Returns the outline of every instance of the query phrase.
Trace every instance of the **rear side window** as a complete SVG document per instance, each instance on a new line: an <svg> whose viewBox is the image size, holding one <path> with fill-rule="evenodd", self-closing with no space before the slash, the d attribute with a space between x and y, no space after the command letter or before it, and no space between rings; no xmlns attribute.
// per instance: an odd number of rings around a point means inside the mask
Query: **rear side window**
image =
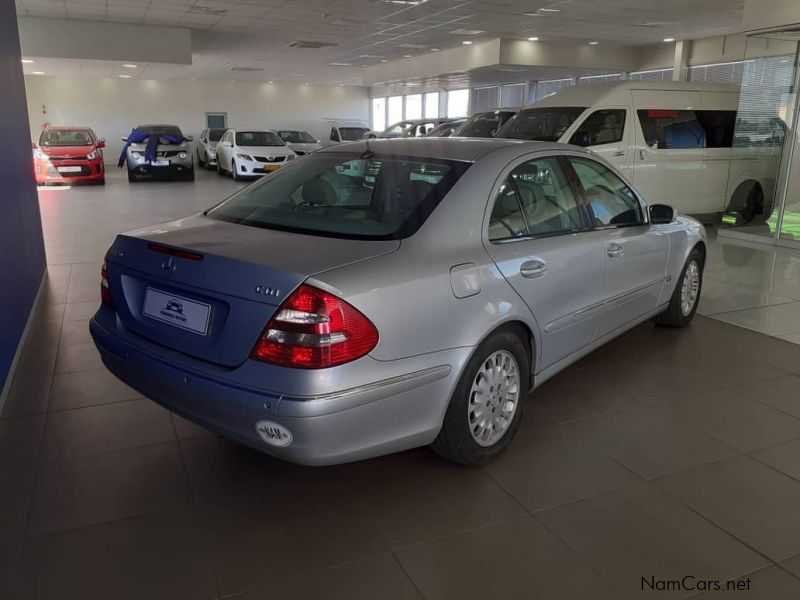
<svg viewBox="0 0 800 600"><path fill-rule="evenodd" d="M646 144L653 149L686 149L709 148L732 148L736 123L736 111L647 109L645 109L637 112Z"/></svg>
<svg viewBox="0 0 800 600"><path fill-rule="evenodd" d="M605 166L590 159L568 157L579 180L592 218L596 227L617 227L644 224L644 217L641 205L633 192L618 176Z"/></svg>
<svg viewBox="0 0 800 600"><path fill-rule="evenodd" d="M584 147L622 142L624 134L626 115L626 109L605 109L596 111L588 116L575 132L570 140L570 143Z"/></svg>
<svg viewBox="0 0 800 600"><path fill-rule="evenodd" d="M470 165L463 162L375 155L365 159L358 154L336 152L310 155L285 167L279 171L246 188L207 213L210 217L251 226L348 239L402 239L415 233Z"/></svg>
<svg viewBox="0 0 800 600"><path fill-rule="evenodd" d="M514 169L502 186L494 205L489 226L489 237L492 242L526 235L550 235L578 230L583 226L579 206L557 158L546 158L527 162Z"/></svg>

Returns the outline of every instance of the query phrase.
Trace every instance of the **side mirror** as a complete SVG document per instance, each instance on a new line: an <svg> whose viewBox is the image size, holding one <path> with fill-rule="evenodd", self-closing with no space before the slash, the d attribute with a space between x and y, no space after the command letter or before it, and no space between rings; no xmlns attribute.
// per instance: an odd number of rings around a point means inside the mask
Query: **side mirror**
<svg viewBox="0 0 800 600"><path fill-rule="evenodd" d="M104 148L106 147L106 143L105 140L101 139L102 140L98 140L97 145L96 143L97 148Z"/></svg>
<svg viewBox="0 0 800 600"><path fill-rule="evenodd" d="M124 142L128 142L128 138L129 137L125 136L120 139Z"/></svg>
<svg viewBox="0 0 800 600"><path fill-rule="evenodd" d="M190 135L191 136L186 136L186 141L188 142L192 142L194 141L194 137Z"/></svg>
<svg viewBox="0 0 800 600"><path fill-rule="evenodd" d="M675 211L672 206L661 204L656 204L649 206L650 224L668 224L673 222L675 218Z"/></svg>

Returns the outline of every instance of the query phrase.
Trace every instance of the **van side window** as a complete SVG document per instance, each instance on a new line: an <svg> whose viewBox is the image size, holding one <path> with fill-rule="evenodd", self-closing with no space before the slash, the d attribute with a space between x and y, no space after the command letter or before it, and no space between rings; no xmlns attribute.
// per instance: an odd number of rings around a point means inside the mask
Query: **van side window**
<svg viewBox="0 0 800 600"><path fill-rule="evenodd" d="M644 216L640 202L633 192L618 176L605 166L593 160L574 157L568 157L580 182L585 199L596 227L618 227L644 224Z"/></svg>
<svg viewBox="0 0 800 600"><path fill-rule="evenodd" d="M337 142L341 141L339 137L337 129L334 126L331 130L330 135L330 140L333 141Z"/></svg>
<svg viewBox="0 0 800 600"><path fill-rule="evenodd" d="M627 110L622 109L606 109L596 111L588 116L575 132L570 140L570 143L585 147L621 142L623 138Z"/></svg>
<svg viewBox="0 0 800 600"><path fill-rule="evenodd" d="M732 148L736 119L736 111L647 109L637 111L646 144L653 149L686 149L709 148Z"/></svg>

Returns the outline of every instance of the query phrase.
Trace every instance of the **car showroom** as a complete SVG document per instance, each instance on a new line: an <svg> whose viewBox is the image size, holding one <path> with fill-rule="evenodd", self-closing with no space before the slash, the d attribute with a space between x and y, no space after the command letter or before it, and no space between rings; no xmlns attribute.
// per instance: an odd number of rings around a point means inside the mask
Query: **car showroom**
<svg viewBox="0 0 800 600"><path fill-rule="evenodd" d="M1 600L340 600L589 600L655 598L800 599L800 2L793 0L3 0L0 4L0 130L5 138L0 178L0 595Z"/></svg>

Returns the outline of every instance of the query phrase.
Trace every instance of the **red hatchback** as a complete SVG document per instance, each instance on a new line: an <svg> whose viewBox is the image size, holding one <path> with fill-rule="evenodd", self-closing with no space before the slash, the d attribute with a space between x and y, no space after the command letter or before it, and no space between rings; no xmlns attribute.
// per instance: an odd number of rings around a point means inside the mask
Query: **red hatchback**
<svg viewBox="0 0 800 600"><path fill-rule="evenodd" d="M101 185L105 183L105 172L102 148L106 147L104 140L99 140L92 129L81 127L47 127L42 130L38 146L34 143L34 163L37 185L44 185L52 183L95 183Z"/></svg>

